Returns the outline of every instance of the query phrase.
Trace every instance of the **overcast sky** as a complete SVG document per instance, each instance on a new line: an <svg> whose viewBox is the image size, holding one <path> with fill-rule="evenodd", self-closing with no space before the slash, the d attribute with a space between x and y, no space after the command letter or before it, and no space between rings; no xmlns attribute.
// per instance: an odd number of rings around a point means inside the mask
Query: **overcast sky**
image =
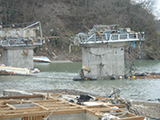
<svg viewBox="0 0 160 120"><path fill-rule="evenodd" d="M156 17L156 19L160 19L160 0L156 0L156 2L157 2L155 6L154 13L153 13ZM138 2L141 1L142 3L143 0L131 0L134 1ZM145 1L147 0L144 0Z"/></svg>
<svg viewBox="0 0 160 120"><path fill-rule="evenodd" d="M160 0L157 0L157 4L158 2L157 6L157 10L159 14L155 16L158 16L159 20L160 18Z"/></svg>

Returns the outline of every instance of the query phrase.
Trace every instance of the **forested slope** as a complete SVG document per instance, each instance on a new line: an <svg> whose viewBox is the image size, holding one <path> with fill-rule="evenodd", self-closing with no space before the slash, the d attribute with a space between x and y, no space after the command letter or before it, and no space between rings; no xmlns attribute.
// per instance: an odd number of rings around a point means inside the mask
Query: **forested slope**
<svg viewBox="0 0 160 120"><path fill-rule="evenodd" d="M68 54L68 47L70 43L69 38L80 32L86 32L90 29L96 24L118 24L122 27L129 27L133 29L131 30L138 31L145 31L146 35L146 40L143 44L142 49L143 54L143 58L154 59L160 59L160 47L159 49L160 41L160 35L156 31L157 27L157 23L153 14L151 13L154 8L155 0L147 0L142 3L135 3L130 0L0 0L0 18L2 25L9 24L27 22L41 21L43 30L43 36L60 36L60 39L51 39L47 41L47 47L49 51L54 53L63 59L63 55L68 56L68 59L72 59L74 55L76 60L81 58L76 57L77 55L80 56L80 48L76 47L73 47L72 54ZM44 47L35 50L37 54L45 54ZM138 49L135 49L137 54L139 53ZM134 57L138 58L138 55ZM49 52L50 56L52 56Z"/></svg>

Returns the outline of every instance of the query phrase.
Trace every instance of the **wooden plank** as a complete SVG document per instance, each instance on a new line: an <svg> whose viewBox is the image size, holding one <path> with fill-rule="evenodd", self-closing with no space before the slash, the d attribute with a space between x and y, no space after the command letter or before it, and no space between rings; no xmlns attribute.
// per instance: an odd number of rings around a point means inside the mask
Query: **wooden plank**
<svg viewBox="0 0 160 120"><path fill-rule="evenodd" d="M6 102L6 106L7 106L14 110L17 108L15 107L14 106L7 103Z"/></svg>
<svg viewBox="0 0 160 120"><path fill-rule="evenodd" d="M24 109L22 108L18 108L15 110L6 110L0 111L0 114L7 114L11 112L13 113L17 113L28 112L41 111L45 110L39 107L38 107L30 108L32 107L28 107Z"/></svg>
<svg viewBox="0 0 160 120"><path fill-rule="evenodd" d="M31 103L31 101L25 100L6 100L1 103L3 105L0 105L0 109L3 108L8 107L4 104L8 103L9 104L18 104L27 103ZM48 101L44 100L46 101L33 101L43 106L44 104L44 106L48 106L52 105L53 106L59 106L65 103L61 102L56 102L53 100L46 100ZM69 105L68 104L68 106L69 106Z"/></svg>
<svg viewBox="0 0 160 120"><path fill-rule="evenodd" d="M100 105L96 105L92 106L86 106L86 108L102 108L104 106Z"/></svg>
<svg viewBox="0 0 160 120"><path fill-rule="evenodd" d="M116 109L104 108L91 108L93 109L89 109L92 110L102 112L117 111L122 111L120 109Z"/></svg>
<svg viewBox="0 0 160 120"><path fill-rule="evenodd" d="M24 102L31 103L40 107L46 110L50 110L49 109L39 104L32 101L23 100L20 102Z"/></svg>
<svg viewBox="0 0 160 120"><path fill-rule="evenodd" d="M16 118L21 117L36 116L41 116L39 115L46 116L48 115L52 112L50 111L36 111L32 113L20 113L14 114L16 113L10 114L6 114L0 115L0 119ZM73 114L80 113L84 113L87 111L80 109L76 110L69 110L65 111L65 110L60 111L59 109L59 111L55 111L53 114L53 115L56 114L56 115L59 114Z"/></svg>
<svg viewBox="0 0 160 120"><path fill-rule="evenodd" d="M0 108L0 112L1 112L11 109L8 107L4 107L6 108Z"/></svg>
<svg viewBox="0 0 160 120"><path fill-rule="evenodd" d="M33 102L30 103L34 103L32 104L36 105L48 111L49 109L37 103Z"/></svg>
<svg viewBox="0 0 160 120"><path fill-rule="evenodd" d="M128 114L127 112L125 116L127 117L131 117L136 116L135 114L128 112Z"/></svg>
<svg viewBox="0 0 160 120"><path fill-rule="evenodd" d="M47 104L43 105L42 103L43 106L48 108L48 107L52 106L50 107L59 107L63 105L65 103L61 104L55 104L57 103L53 104ZM69 107L73 105L68 104L64 105L67 106ZM40 103L40 105L41 105L41 104Z"/></svg>
<svg viewBox="0 0 160 120"><path fill-rule="evenodd" d="M40 104L47 104L54 103L59 104L63 104L64 102L53 100L46 100L42 101L44 100L40 101L34 101L34 100L32 101ZM25 101L24 100L24 102L25 102ZM26 102L27 102L27 101L26 100Z"/></svg>
<svg viewBox="0 0 160 120"><path fill-rule="evenodd" d="M12 100L1 100L0 103L1 106L5 105L6 103L11 104L17 104L21 103L21 100L14 100L10 99Z"/></svg>
<svg viewBox="0 0 160 120"><path fill-rule="evenodd" d="M0 105L0 109L6 108L8 106L4 105Z"/></svg>
<svg viewBox="0 0 160 120"><path fill-rule="evenodd" d="M49 96L48 97L54 100L63 101L67 101L65 100L61 100L58 98L54 97L49 94Z"/></svg>
<svg viewBox="0 0 160 120"><path fill-rule="evenodd" d="M118 119L121 120L144 120L145 117L143 116L136 116L134 117L129 117Z"/></svg>
<svg viewBox="0 0 160 120"><path fill-rule="evenodd" d="M0 112L0 115L6 114L4 115L10 114L14 114L27 113L34 113L36 110L36 112L41 111L45 111L43 112L47 111L41 108L36 108L32 109L34 108L30 109L31 108L25 109L23 109L19 108L21 109L17 108L16 110L12 110L4 111ZM66 108L68 107L64 108L63 107L55 111L65 111L76 110L80 110L80 107L79 109L74 107L70 108ZM49 111L51 112L57 108L51 108Z"/></svg>
<svg viewBox="0 0 160 120"><path fill-rule="evenodd" d="M50 96L52 96L56 97L62 95L61 93L57 94L59 93L55 94L57 93L51 93Z"/></svg>
<svg viewBox="0 0 160 120"><path fill-rule="evenodd" d="M54 100L46 100L34 101L30 101L24 100L22 102L26 103L24 102L29 103L33 103L31 102L36 103L42 106L51 106L55 107L60 106L64 104L64 102L58 102L60 101L56 102L58 101L55 102ZM69 104L65 105L68 106L72 106Z"/></svg>
<svg viewBox="0 0 160 120"><path fill-rule="evenodd" d="M106 106L113 107L115 106L121 108L125 108L126 107L125 104L111 104L113 105L108 105Z"/></svg>
<svg viewBox="0 0 160 120"><path fill-rule="evenodd" d="M21 96L10 96L4 97L0 97L0 100L9 99L17 99L30 98L44 98L44 96L42 95L23 95Z"/></svg>
<svg viewBox="0 0 160 120"><path fill-rule="evenodd" d="M56 100L50 99L46 99L48 100L32 100L32 102L39 103L43 103L41 104L45 103L43 104L48 103L58 103L56 104L60 103L64 103L63 102ZM31 100L22 100L20 101L25 103L26 102L31 102Z"/></svg>

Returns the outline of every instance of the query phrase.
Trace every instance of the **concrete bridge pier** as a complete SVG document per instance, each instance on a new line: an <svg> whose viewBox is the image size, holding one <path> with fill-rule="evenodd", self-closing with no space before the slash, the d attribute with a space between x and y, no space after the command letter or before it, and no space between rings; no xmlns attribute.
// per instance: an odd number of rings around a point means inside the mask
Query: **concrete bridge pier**
<svg viewBox="0 0 160 120"><path fill-rule="evenodd" d="M83 45L82 50L82 66L86 66L90 67L91 71L90 73L84 72L85 76L94 76L98 78L96 79L111 79L112 76L114 76L114 78L123 77L124 75L124 47L122 47L126 44L123 42L122 43L118 43L100 44L93 44Z"/></svg>
<svg viewBox="0 0 160 120"><path fill-rule="evenodd" d="M22 47L24 46L19 47L15 46L14 47L8 46L10 47L4 47L2 53L2 64L5 64L7 66L17 67L26 68L33 68L33 49L36 47L32 46L26 46Z"/></svg>

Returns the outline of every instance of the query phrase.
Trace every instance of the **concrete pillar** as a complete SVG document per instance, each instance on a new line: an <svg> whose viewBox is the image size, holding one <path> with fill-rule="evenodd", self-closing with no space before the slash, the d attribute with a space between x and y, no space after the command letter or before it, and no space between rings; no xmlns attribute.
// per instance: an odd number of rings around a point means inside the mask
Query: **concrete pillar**
<svg viewBox="0 0 160 120"><path fill-rule="evenodd" d="M5 64L7 66L17 67L26 68L33 68L33 51L34 47L5 47L2 52L2 64Z"/></svg>
<svg viewBox="0 0 160 120"><path fill-rule="evenodd" d="M82 65L89 66L91 70L91 72L89 73L85 72L84 74L87 76L95 76L99 79L108 79L113 75L117 77L122 76L124 76L124 49L123 47L124 43L112 43L108 44L104 44L84 45L82 48Z"/></svg>

